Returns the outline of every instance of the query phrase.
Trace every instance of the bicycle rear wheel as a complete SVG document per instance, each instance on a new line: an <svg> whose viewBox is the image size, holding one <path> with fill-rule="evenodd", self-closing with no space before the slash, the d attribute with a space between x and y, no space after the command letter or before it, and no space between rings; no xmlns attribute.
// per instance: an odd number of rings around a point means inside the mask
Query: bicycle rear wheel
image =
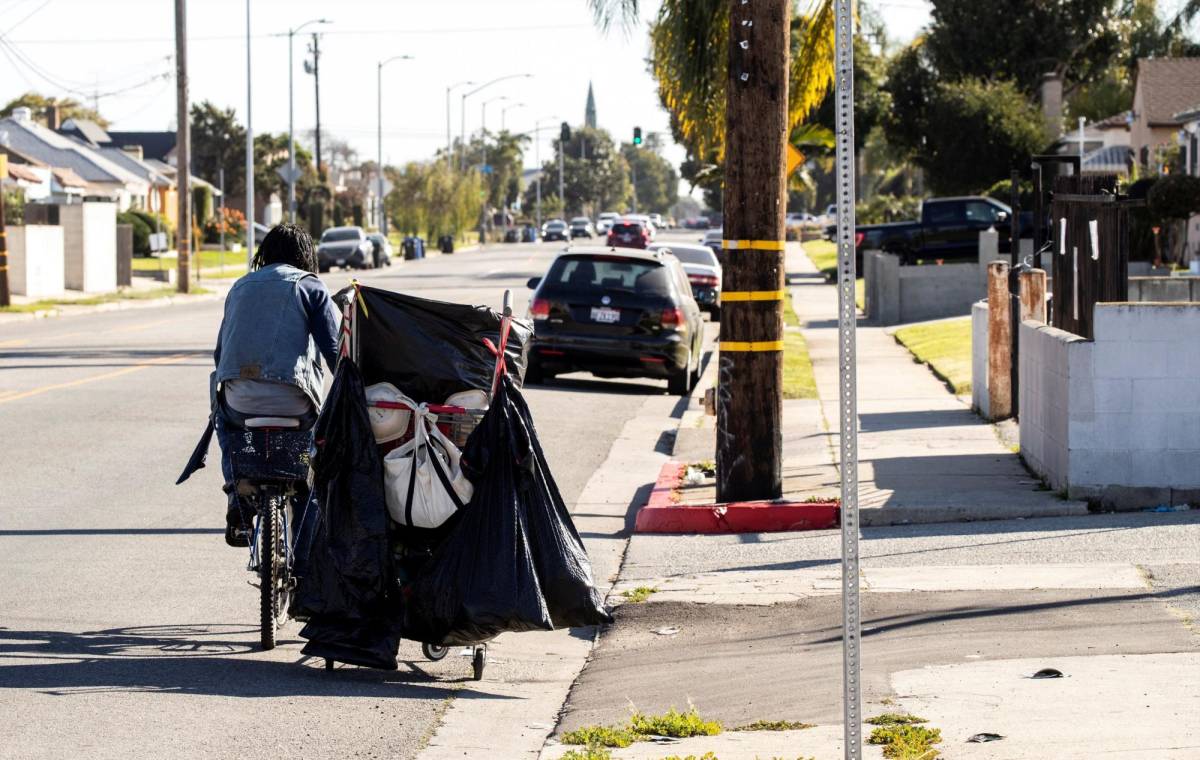
<svg viewBox="0 0 1200 760"><path fill-rule="evenodd" d="M260 508L259 527L260 635L261 646L265 650L272 650L276 644L277 623L279 618L281 601L279 591L282 572L280 550L281 543L280 496L272 493L264 497Z"/></svg>

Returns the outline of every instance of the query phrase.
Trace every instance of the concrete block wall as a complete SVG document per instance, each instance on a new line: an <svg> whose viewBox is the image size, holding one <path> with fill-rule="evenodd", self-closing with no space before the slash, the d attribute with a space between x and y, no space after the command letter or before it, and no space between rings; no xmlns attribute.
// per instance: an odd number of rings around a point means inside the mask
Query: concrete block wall
<svg viewBox="0 0 1200 760"><path fill-rule="evenodd" d="M1200 303L1104 303L1096 306L1094 343L1038 323L1027 322L1021 327L1020 386L1022 456L1055 489L1065 488L1071 498L1087 499L1110 508L1133 508L1166 504L1200 504Z"/></svg>
<svg viewBox="0 0 1200 760"><path fill-rule="evenodd" d="M64 290L64 240L62 227L54 225L24 225L7 227L10 290L13 294L37 298L43 298L61 295Z"/></svg>
<svg viewBox="0 0 1200 760"><path fill-rule="evenodd" d="M1200 277L1186 276L1147 276L1143 277L1130 277L1128 281L1128 301L1133 302L1200 302Z"/></svg>
<svg viewBox="0 0 1200 760"><path fill-rule="evenodd" d="M986 419L990 417L990 399L988 391L988 330L989 306L985 299L973 304L971 313L972 389L972 408Z"/></svg>
<svg viewBox="0 0 1200 760"><path fill-rule="evenodd" d="M66 204L59 207L59 222L63 230L65 263L64 280L66 288L88 292L105 292L115 290L117 286L116 273L116 204L104 202L88 202L80 204Z"/></svg>

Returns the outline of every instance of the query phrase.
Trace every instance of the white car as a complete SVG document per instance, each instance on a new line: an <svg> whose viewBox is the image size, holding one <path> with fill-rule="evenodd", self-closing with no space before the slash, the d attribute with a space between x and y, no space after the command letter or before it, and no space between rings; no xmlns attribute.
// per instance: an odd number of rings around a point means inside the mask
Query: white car
<svg viewBox="0 0 1200 760"><path fill-rule="evenodd" d="M597 233L602 236L606 235L608 231L616 220L621 216L615 212L601 212L597 217L595 228Z"/></svg>
<svg viewBox="0 0 1200 760"><path fill-rule="evenodd" d="M658 251L668 251L680 261L691 285L693 296L701 309L709 312L715 322L720 319L720 297L723 273L722 268L713 250L705 245L690 243L663 242L650 244L647 250Z"/></svg>
<svg viewBox="0 0 1200 760"><path fill-rule="evenodd" d="M700 242L704 245L712 249L714 253L718 252L722 249L723 233L722 228L712 228L706 231Z"/></svg>

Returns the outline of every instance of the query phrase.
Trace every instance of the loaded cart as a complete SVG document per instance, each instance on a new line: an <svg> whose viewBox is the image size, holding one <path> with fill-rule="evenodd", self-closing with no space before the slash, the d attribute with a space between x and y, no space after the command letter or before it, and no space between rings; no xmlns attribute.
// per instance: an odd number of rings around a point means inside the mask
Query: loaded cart
<svg viewBox="0 0 1200 760"><path fill-rule="evenodd" d="M290 613L304 621L305 654L323 659L330 670L337 662L394 670L400 638L420 642L425 657L440 661L452 646L470 647L475 679L482 678L489 640L502 632L597 624L609 619L591 577L590 564L545 461L520 386L532 330L526 322L512 318L510 294L506 292L502 314L488 308L435 301L355 284L335 297L344 310L341 353L331 392L315 428L312 495L298 524L295 541L297 587Z"/></svg>

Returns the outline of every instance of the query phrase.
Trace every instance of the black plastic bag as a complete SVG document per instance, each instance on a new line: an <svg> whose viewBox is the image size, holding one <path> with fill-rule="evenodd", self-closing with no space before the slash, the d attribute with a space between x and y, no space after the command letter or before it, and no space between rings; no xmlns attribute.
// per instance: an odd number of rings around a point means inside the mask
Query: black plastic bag
<svg viewBox="0 0 1200 760"><path fill-rule="evenodd" d="M505 376L488 412L464 448L464 466L475 486L474 496L445 542L441 544L409 588L405 616L406 637L432 643L461 644L483 641L507 631L549 630L553 628L596 624L611 621L593 584L586 553L538 446L528 409L511 379Z"/></svg>
<svg viewBox="0 0 1200 760"><path fill-rule="evenodd" d="M442 403L452 394L469 390L490 391L496 358L482 341L485 337L498 346L502 316L490 308L437 301L360 285L361 304L356 315L356 339L359 345L370 348L359 355L360 367L365 383L390 382L407 395L421 402ZM524 320L513 320L505 354L508 372L519 379L523 376L532 327ZM353 286L340 292L335 298L342 300L354 296Z"/></svg>
<svg viewBox="0 0 1200 760"><path fill-rule="evenodd" d="M314 484L306 510L317 512L300 519L299 525L311 520L307 545L298 546L298 582L290 613L310 619L299 635L310 640L303 650L305 654L386 669L395 669L399 638L400 606L388 537L388 517L383 488L382 461L374 441L367 410L362 378L354 362L344 358L339 364L331 390L313 433L319 451L313 462Z"/></svg>

